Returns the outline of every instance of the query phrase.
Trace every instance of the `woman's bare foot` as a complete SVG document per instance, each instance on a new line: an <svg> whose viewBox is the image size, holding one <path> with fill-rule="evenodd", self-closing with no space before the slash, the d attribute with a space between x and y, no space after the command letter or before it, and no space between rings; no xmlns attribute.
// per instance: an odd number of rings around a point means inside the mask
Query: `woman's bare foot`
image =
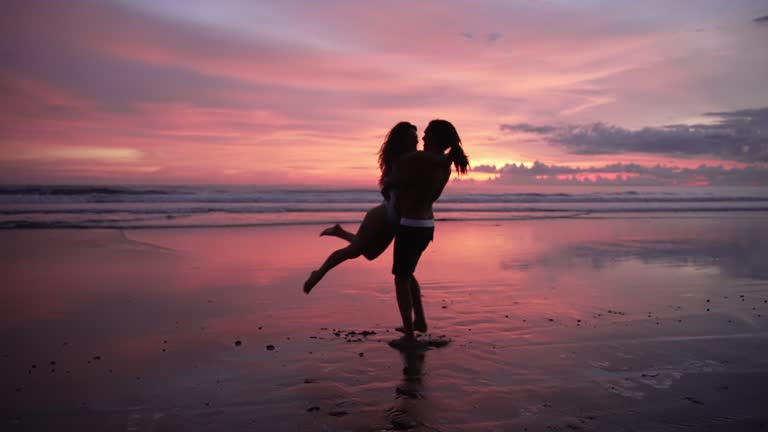
<svg viewBox="0 0 768 432"><path fill-rule="evenodd" d="M309 294L314 287L322 278L322 276L319 271L313 271L310 276L305 282L304 285L303 290L305 294Z"/></svg>
<svg viewBox="0 0 768 432"><path fill-rule="evenodd" d="M332 236L339 237L342 230L342 228L339 224L335 224L334 226L327 228L320 233L320 236Z"/></svg>

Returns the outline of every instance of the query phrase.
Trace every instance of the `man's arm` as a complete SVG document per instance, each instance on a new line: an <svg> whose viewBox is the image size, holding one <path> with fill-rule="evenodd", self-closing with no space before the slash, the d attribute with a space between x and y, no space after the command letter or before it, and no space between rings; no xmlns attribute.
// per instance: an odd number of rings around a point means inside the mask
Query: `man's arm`
<svg viewBox="0 0 768 432"><path fill-rule="evenodd" d="M439 170L440 174L439 185L440 185L436 190L436 192L432 200L433 204L440 197L450 177L451 171L450 164L450 160L447 166L441 166Z"/></svg>
<svg viewBox="0 0 768 432"><path fill-rule="evenodd" d="M397 189L407 187L412 183L419 172L420 165L428 154L422 151L418 151L407 154L402 157L396 162L390 175L384 179L382 186L383 191L393 188Z"/></svg>

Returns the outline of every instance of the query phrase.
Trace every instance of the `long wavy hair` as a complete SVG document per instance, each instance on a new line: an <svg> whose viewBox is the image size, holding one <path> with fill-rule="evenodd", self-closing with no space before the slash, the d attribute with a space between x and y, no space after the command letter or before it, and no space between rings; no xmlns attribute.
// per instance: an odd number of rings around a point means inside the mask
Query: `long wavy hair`
<svg viewBox="0 0 768 432"><path fill-rule="evenodd" d="M399 122L390 130L378 153L378 162L381 173L379 184L382 185L385 177L390 176L394 163L404 154L416 151L418 143L417 127L409 122Z"/></svg>
<svg viewBox="0 0 768 432"><path fill-rule="evenodd" d="M468 156L465 153L462 146L460 137L455 127L448 121L439 119L435 119L430 122L425 130L425 148L429 140L429 145L435 147L442 152L449 148L448 156L459 174L466 174L470 165Z"/></svg>

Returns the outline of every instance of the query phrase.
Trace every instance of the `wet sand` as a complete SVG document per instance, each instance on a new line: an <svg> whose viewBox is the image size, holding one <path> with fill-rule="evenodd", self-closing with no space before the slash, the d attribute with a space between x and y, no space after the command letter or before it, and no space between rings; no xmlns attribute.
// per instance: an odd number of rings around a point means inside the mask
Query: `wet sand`
<svg viewBox="0 0 768 432"><path fill-rule="evenodd" d="M0 230L0 264L3 276L0 317L0 363L2 370L0 421L3 430L171 430L368 431L391 430L448 431L521 431L768 430L768 357L768 222L758 215L734 213L610 219L589 218L495 222L441 222L418 270L432 339L452 341L443 347L402 354L387 345L399 324L390 269L391 248L376 262L357 260L334 269L307 297L301 290L304 279L342 241L318 236L321 226L220 229L108 230Z"/></svg>

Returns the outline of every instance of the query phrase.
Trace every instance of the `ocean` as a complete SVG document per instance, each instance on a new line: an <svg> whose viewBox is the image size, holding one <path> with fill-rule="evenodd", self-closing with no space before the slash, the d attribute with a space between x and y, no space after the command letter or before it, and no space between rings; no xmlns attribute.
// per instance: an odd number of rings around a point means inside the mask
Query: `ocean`
<svg viewBox="0 0 768 432"><path fill-rule="evenodd" d="M366 211L381 202L381 196L376 189L337 189L248 186L2 186L0 190L0 229L27 228L198 228L353 223L361 221ZM768 210L768 191L764 189L729 188L725 189L693 188L677 188L597 189L575 188L542 192L514 191L491 188L454 187L450 186L434 207L437 220L463 221L482 220L518 220L585 217L678 217L682 214L717 215L728 212L729 217L763 217Z"/></svg>

